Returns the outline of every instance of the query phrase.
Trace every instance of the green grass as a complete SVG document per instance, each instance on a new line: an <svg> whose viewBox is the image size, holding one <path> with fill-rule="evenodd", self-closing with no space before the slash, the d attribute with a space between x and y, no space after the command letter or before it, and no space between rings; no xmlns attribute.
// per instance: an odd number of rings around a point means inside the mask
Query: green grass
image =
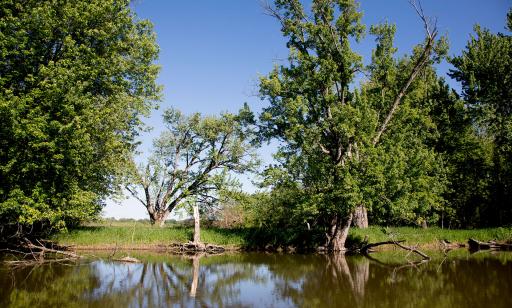
<svg viewBox="0 0 512 308"><path fill-rule="evenodd" d="M385 228L377 226L372 226L367 229L361 229L351 228L350 236L354 238L361 239L368 235L369 242L376 242L388 240L392 238L398 240L406 240L407 243L416 244L430 244L437 243L441 240L447 240L453 242L466 243L469 238L474 238L483 241L495 240L502 241L512 241L512 228L493 228L466 230L455 230L443 229L435 227L425 229L409 227L395 227Z"/></svg>
<svg viewBox="0 0 512 308"><path fill-rule="evenodd" d="M115 245L141 246L146 245L164 245L174 242L186 242L192 239L193 228L174 224L167 225L163 228L152 226L147 222L106 222L86 225L68 232L54 235L52 239L64 245L94 246ZM349 241L357 242L368 236L369 242L385 241L390 239L403 240L410 244L418 244L422 245L435 244L444 239L454 242L465 243L470 238L486 241L495 239L499 241L512 241L512 228L493 228L469 230L451 230L436 228L424 229L409 227L386 228L384 232L382 227L373 226L366 229L351 228ZM255 243L248 242L252 238L250 229L224 229L211 227L200 230L202 242L221 245L253 247Z"/></svg>
<svg viewBox="0 0 512 308"><path fill-rule="evenodd" d="M174 242L186 242L192 239L193 232L193 228L173 225L161 228L138 222L130 223L118 223L110 225L94 224L80 227L69 232L54 235L52 239L64 245L94 246L107 245L151 245L168 244ZM201 238L203 242L221 245L229 245L240 246L244 244L243 230L233 230L214 228L203 228L201 231Z"/></svg>

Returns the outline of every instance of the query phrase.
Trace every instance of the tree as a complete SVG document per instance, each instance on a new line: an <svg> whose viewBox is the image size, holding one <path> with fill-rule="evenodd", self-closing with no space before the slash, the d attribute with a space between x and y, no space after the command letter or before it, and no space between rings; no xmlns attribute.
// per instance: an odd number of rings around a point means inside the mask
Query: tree
<svg viewBox="0 0 512 308"><path fill-rule="evenodd" d="M0 125L0 219L2 236L12 231L50 231L74 225L99 213L105 197L116 191L119 172L134 148L134 138L141 127L140 117L149 113L159 95L159 87L154 83L159 69L154 63L159 54L151 24L147 21L138 20L131 10L129 0L83 1L31 0L23 1L7 0L0 3Z"/></svg>
<svg viewBox="0 0 512 308"><path fill-rule="evenodd" d="M429 93L426 97L429 113L436 127L437 135L428 143L442 156L446 171L447 188L443 196L446 201L445 207L441 211L441 227L479 227L486 220L485 216L492 197L490 192L492 173L492 140L488 137L479 134L470 108L459 96L455 91L450 89L444 80L440 80L430 88Z"/></svg>
<svg viewBox="0 0 512 308"><path fill-rule="evenodd" d="M165 219L175 207L189 200L193 205L214 203L218 200L218 192L230 184L229 172L244 172L252 169L257 162L254 151L254 146L251 142L253 133L252 128L253 116L246 104L237 115L226 113L218 117L210 116L202 116L198 113L187 116L172 108L164 112L164 120L167 130L154 143L154 151L147 163L134 170L126 189L146 207L152 223L163 226ZM139 195L142 190L143 196ZM194 212L199 213L197 208Z"/></svg>
<svg viewBox="0 0 512 308"><path fill-rule="evenodd" d="M356 73L364 70L360 56L350 49L351 39L358 41L364 33L364 27L360 22L362 14L357 11L358 5L353 1L316 0L312 2L311 16L307 16L299 0L277 0L274 7L267 6L267 12L280 22L290 53L288 65L277 66L267 77L261 78L260 89L262 98L269 100L270 104L261 115L262 135L267 138L276 138L283 142L276 156L280 163L271 173L280 175L285 178L278 180L278 184L290 183L305 192L306 198L299 206L307 213L317 213L312 217L316 226L325 229L327 248L336 251L343 251L355 207L375 200L375 196L386 198L394 195L378 194L378 187L384 183L386 169L402 171L396 173L395 189L409 208L423 208L429 201L440 202L436 196L436 190L443 188L437 185L429 186L437 180L436 165L431 166L424 161L436 161L435 156L415 134L424 136L429 130L415 130L416 124L428 124L420 107L409 100L407 94L414 88L419 74L446 52L445 40L437 40L437 31L434 23L426 18L420 6L413 3L424 24L426 35L424 42L415 48L412 55L396 61L393 56L394 50L392 45L394 30L389 24L374 28L371 32L377 35L377 47L375 51L368 84L359 90L350 90ZM408 177L413 176L414 186L409 188L399 181L402 176ZM410 211L406 206L396 207L402 216L407 216ZM379 88L378 99L370 92ZM409 149L418 149L411 155L406 154Z"/></svg>
<svg viewBox="0 0 512 308"><path fill-rule="evenodd" d="M512 61L512 35L499 33L494 35L488 29L482 29L477 25L475 29L476 35L472 36L462 54L450 60L456 69L451 70L450 76L462 84L462 95L468 108L474 124L483 140L490 139L492 147L492 170L490 174L481 170L481 177L490 175L491 181L489 192L491 199L487 206L481 207L482 222L487 225L503 225L512 221L512 210L510 206L512 194L512 73L510 68ZM512 9L508 12L507 19L508 30L512 32Z"/></svg>

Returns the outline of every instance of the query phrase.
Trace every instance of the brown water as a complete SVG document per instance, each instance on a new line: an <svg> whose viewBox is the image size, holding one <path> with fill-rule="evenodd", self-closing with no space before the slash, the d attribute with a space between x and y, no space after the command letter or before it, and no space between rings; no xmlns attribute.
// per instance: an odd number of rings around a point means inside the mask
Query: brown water
<svg viewBox="0 0 512 308"><path fill-rule="evenodd" d="M471 255L465 251L451 252L448 258L438 255L431 262L415 263L408 262L405 255L397 252L386 252L373 254L374 260L362 257L315 255L290 255L251 253L211 256L174 256L162 254L129 254L145 261L138 264L128 264L98 259L92 259L75 264L49 264L19 268L10 268L0 265L0 307L182 307L420 307L512 307L512 253L491 254L487 252Z"/></svg>

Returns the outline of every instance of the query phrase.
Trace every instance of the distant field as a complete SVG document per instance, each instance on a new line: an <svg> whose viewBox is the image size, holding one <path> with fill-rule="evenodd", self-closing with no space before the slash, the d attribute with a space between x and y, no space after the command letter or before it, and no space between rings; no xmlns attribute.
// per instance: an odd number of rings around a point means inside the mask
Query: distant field
<svg viewBox="0 0 512 308"><path fill-rule="evenodd" d="M148 245L164 245L174 242L186 242L192 239L193 228L174 223L169 224L162 228L151 226L149 222L133 221L111 221L106 222L89 224L68 232L55 235L52 239L64 245L89 246L110 246L117 245L134 247ZM367 235L370 242L386 241L392 238L397 240L402 239L410 244L431 245L437 244L441 240L447 240L453 242L465 243L470 238L486 241L494 239L500 241L512 241L512 228L495 228L468 230L451 230L436 228L423 229L408 227L385 228L373 226L366 229L351 228L350 235L351 240L360 241ZM246 229L226 229L209 227L201 229L201 238L203 242L220 245L235 246L251 246L247 241L252 230Z"/></svg>

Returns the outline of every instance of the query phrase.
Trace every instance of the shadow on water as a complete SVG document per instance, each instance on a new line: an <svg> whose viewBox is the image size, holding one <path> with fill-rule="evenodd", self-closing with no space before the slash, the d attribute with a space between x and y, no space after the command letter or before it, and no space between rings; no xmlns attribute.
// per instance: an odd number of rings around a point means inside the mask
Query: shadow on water
<svg viewBox="0 0 512 308"><path fill-rule="evenodd" d="M178 256L155 254L142 254L134 256L146 262L134 264L128 264L103 260L93 260L75 264L48 264L14 269L0 266L0 307L6 307L75 307L162 307L166 306L205 307L279 306L322 307L457 307L510 307L512 290L512 254L486 254L471 256L465 252L458 252L447 258L441 256L429 262L407 261L398 252L383 252L368 258L358 256L328 255L301 255L250 253L230 254L213 256L207 255Z"/></svg>

